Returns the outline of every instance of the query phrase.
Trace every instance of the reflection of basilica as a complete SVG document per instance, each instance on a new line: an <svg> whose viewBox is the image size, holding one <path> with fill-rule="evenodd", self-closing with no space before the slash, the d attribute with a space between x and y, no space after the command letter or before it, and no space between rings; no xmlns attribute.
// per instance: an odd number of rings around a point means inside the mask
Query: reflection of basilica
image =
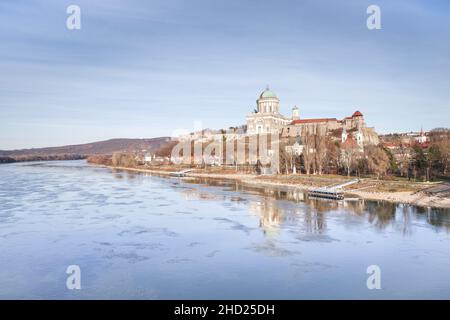
<svg viewBox="0 0 450 320"><path fill-rule="evenodd" d="M283 210L279 207L275 199L266 198L259 202L253 202L249 204L249 212L254 215L259 217L260 221L259 225L265 234L277 234L279 231L279 227L281 223L284 216Z"/></svg>
<svg viewBox="0 0 450 320"><path fill-rule="evenodd" d="M309 198L303 191L297 189L287 190L272 188L258 188L246 186L235 182L214 181L212 184L225 188L232 193L216 191L212 188L205 188L193 181L196 187L188 188L180 188L181 195L188 200L199 200L231 202L235 205L240 204L248 207L248 212L259 219L259 226L265 235L277 236L284 226L295 226L300 227L300 232L304 231L308 233L324 233L327 229L327 215L336 212L344 217L338 223L355 225L356 220L362 224L367 222L377 229L382 230L392 226L404 235L412 234L413 221L421 220L438 228L450 229L450 214L449 210L429 209L380 201L368 201L359 199L340 201L316 199ZM350 219L352 214L362 218L359 220ZM207 186L211 185L206 181L202 181Z"/></svg>
<svg viewBox="0 0 450 320"><path fill-rule="evenodd" d="M220 195L209 192L195 188L188 188L190 189L185 189L181 191L181 194L185 200L223 200L226 198L222 195Z"/></svg>

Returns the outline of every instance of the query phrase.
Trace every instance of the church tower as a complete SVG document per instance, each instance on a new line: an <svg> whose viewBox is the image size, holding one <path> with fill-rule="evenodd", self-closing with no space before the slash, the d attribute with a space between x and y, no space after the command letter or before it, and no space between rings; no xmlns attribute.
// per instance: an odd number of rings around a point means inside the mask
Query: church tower
<svg viewBox="0 0 450 320"><path fill-rule="evenodd" d="M298 120L300 118L299 109L297 106L293 106L295 107L292 110L292 120Z"/></svg>

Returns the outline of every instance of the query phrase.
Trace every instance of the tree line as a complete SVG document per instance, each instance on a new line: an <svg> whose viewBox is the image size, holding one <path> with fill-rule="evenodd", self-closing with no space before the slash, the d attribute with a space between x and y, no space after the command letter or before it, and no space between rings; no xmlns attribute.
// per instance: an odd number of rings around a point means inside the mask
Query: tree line
<svg viewBox="0 0 450 320"><path fill-rule="evenodd" d="M335 174L361 176L373 175L379 178L386 176L401 176L409 179L429 181L436 179L449 179L450 145L450 129L434 129L429 134L429 142L422 144L412 142L404 143L399 135L390 140L397 146L391 150L380 144L361 147L354 141L342 143L320 132L306 133L299 137L303 146L302 154L297 154L293 151L289 152L285 148L293 145L298 137L285 139L281 144L280 153L280 173L289 174L294 172L308 174Z"/></svg>
<svg viewBox="0 0 450 320"><path fill-rule="evenodd" d="M448 169L450 158L450 129L435 129L429 133L429 142L426 146L419 144L401 142L400 136L392 138L396 143L396 147L392 150L384 147L383 144L359 146L354 139L348 139L343 143L335 138L319 131L306 132L298 137L280 137L279 150L279 174L334 174L350 176L373 176L377 179L388 176L398 176L416 180L449 179ZM89 157L88 161L93 163L126 167L136 167L143 163L137 153L115 153L111 156L95 156ZM155 152L157 156L170 158L174 143L164 145L164 146ZM261 163L255 166L255 172L261 172ZM223 144L222 156L226 154L226 144ZM295 150L294 144L301 145L301 150ZM245 137L246 148L248 153L248 137ZM259 143L256 152L260 156ZM202 147L206 148L209 143L204 143ZM241 168L236 166L237 171Z"/></svg>

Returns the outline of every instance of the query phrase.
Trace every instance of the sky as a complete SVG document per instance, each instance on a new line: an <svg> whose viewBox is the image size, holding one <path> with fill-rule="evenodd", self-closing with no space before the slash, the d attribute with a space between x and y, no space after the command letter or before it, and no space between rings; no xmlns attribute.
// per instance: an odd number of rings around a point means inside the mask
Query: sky
<svg viewBox="0 0 450 320"><path fill-rule="evenodd" d="M449 127L450 113L450 0L294 0L226 0L106 0L0 0L0 150L85 143L113 138L146 138L165 136L198 128L224 128L245 124L245 116L255 108L258 95L268 85L279 96L282 114L289 116L294 105L299 106L301 118L331 117L341 119L359 109L364 115L368 126L374 127L380 133L428 130L438 127ZM66 27L67 7L73 3L81 8L81 30L70 30ZM381 10L381 30L367 29L367 6L377 4Z"/></svg>

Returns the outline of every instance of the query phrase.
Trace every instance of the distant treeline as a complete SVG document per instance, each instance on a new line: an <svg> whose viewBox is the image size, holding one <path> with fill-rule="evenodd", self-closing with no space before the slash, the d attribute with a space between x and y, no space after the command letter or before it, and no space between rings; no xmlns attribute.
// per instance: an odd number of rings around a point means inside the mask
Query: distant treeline
<svg viewBox="0 0 450 320"><path fill-rule="evenodd" d="M9 157L0 157L0 163L12 163L17 161L13 158Z"/></svg>
<svg viewBox="0 0 450 320"><path fill-rule="evenodd" d="M111 156L102 156L105 155L111 155L115 153L132 153L145 151L148 152L156 150L163 150L175 142L171 137L159 137L148 139L113 139L84 144L55 147L12 150L0 150L0 163L6 163L28 161L68 160L85 159L92 155L93 162L100 161L105 161L106 158ZM100 158L95 158L96 154Z"/></svg>
<svg viewBox="0 0 450 320"><path fill-rule="evenodd" d="M142 152L138 152L115 152L111 154L97 155L91 155L87 157L87 162L94 164L119 167L135 167L143 164L144 155ZM157 148L155 147L153 151L153 155L160 157L170 157L172 150L179 141L167 141Z"/></svg>
<svg viewBox="0 0 450 320"><path fill-rule="evenodd" d="M112 156L110 155L92 155L88 157L87 158L87 162L89 163L101 165L111 166L112 164Z"/></svg>
<svg viewBox="0 0 450 320"><path fill-rule="evenodd" d="M31 155L17 156L13 157L5 156L0 157L0 163L26 162L29 161L44 161L67 160L75 160L86 159L87 157L86 155L72 154L59 154L55 155Z"/></svg>

